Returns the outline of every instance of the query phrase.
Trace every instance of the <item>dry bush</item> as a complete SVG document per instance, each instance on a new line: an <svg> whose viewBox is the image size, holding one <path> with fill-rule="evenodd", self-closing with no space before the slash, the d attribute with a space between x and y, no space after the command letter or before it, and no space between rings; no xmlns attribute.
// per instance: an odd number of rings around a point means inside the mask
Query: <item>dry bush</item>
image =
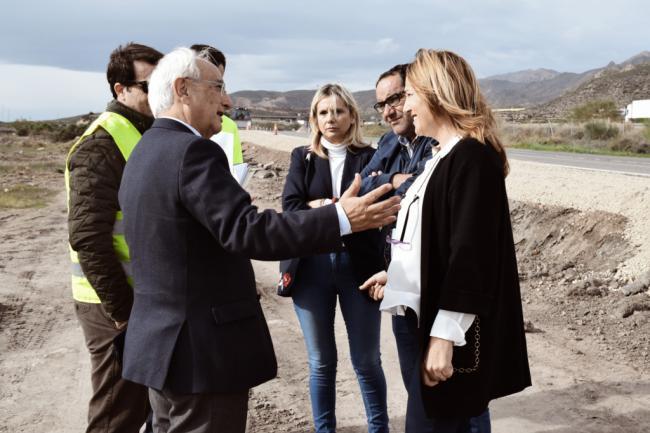
<svg viewBox="0 0 650 433"><path fill-rule="evenodd" d="M618 137L620 130L615 126L604 122L598 121L593 121L585 124L584 129L586 138L592 140L609 140Z"/></svg>
<svg viewBox="0 0 650 433"><path fill-rule="evenodd" d="M378 124L363 124L362 127L362 134L364 137L373 138L380 137L390 130L389 126Z"/></svg>
<svg viewBox="0 0 650 433"><path fill-rule="evenodd" d="M621 113L616 103L610 100L606 100L602 101L591 101L584 104L573 109L571 115L571 119L581 122L587 122L595 119L620 120L621 118Z"/></svg>
<svg viewBox="0 0 650 433"><path fill-rule="evenodd" d="M82 122L74 123L70 123L58 121L36 121L18 120L7 125L13 127L19 137L42 137L55 142L66 142L74 139L82 135L88 124Z"/></svg>
<svg viewBox="0 0 650 433"><path fill-rule="evenodd" d="M628 124L598 121L593 121L585 123L576 122L556 123L513 123L501 121L499 125L500 135L505 144L510 146L554 150L588 151L603 152L621 152L637 154L650 154L650 124Z"/></svg>

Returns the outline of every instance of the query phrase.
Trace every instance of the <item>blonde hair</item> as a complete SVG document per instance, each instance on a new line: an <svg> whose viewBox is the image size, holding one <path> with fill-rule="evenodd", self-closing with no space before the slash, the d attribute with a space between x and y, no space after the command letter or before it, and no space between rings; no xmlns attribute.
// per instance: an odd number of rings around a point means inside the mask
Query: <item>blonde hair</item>
<svg viewBox="0 0 650 433"><path fill-rule="evenodd" d="M482 143L491 145L498 153L502 161L504 177L509 173L509 166L503 145L497 134L497 125L493 114L480 90L478 82L470 66L461 56L449 51L444 51L421 49L416 53L416 59L408 66L406 77L415 92L423 98L433 113L448 120L458 130Z"/></svg>
<svg viewBox="0 0 650 433"><path fill-rule="evenodd" d="M311 131L310 142L310 150L322 158L327 159L327 154L324 150L321 144L322 134L318 127L317 114L317 106L319 102L327 97L336 96L341 99L349 111L352 123L344 138L343 142L347 144L348 149L361 148L369 146L369 143L364 143L362 138L361 129L361 118L357 104L350 92L342 86L338 84L325 84L317 90L312 100L310 109L309 122Z"/></svg>

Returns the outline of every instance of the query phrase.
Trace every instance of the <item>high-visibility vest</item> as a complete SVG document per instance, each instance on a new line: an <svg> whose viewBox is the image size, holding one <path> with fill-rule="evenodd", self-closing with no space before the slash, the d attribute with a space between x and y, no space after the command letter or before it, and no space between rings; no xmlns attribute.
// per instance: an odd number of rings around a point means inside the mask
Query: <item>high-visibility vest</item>
<svg viewBox="0 0 650 433"><path fill-rule="evenodd" d="M212 137L212 140L220 144L224 151L229 152L232 148L232 153L228 155L229 162L231 161L233 165L239 164L243 163L243 157L240 138L237 125L234 121L223 114L222 119L221 131Z"/></svg>
<svg viewBox="0 0 650 433"><path fill-rule="evenodd" d="M65 182L68 201L68 213L69 211L70 184L69 161L71 156L81 142L87 137L91 135L100 127L110 134L126 161L141 138L140 132L124 117L116 113L104 112L93 122L89 126L81 137L74 144L67 155L65 170ZM97 303L101 302L94 289L83 273L79 261L77 253L69 245L71 264L73 298L79 302L92 303ZM123 220L122 211L117 211L112 236L114 249L127 277L128 282L132 287L133 281L130 266L130 257L129 250L124 237Z"/></svg>

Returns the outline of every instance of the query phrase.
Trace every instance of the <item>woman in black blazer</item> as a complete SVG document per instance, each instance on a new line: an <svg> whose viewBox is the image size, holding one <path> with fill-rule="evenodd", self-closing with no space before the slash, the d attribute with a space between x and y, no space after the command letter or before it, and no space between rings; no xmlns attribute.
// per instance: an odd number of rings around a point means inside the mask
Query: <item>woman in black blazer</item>
<svg viewBox="0 0 650 433"><path fill-rule="evenodd" d="M371 230L346 236L338 249L327 254L299 258L291 287L293 302L305 339L308 352L310 375L309 386L316 432L334 432L336 428L335 407L335 391L337 354L334 331L334 321L337 298L340 304L348 335L352 363L360 385L370 432L388 432L388 421L386 399L386 385L380 358L380 315L377 302L358 290L359 284L383 267L379 230ZM351 94L340 85L328 84L319 89L313 99L310 112L311 145L294 149L291 156L291 162L283 193L283 210L292 211L317 207L335 202L372 157L374 150L361 140L359 110Z"/></svg>
<svg viewBox="0 0 650 433"><path fill-rule="evenodd" d="M463 58L451 52L421 49L407 69L405 110L413 116L416 133L434 138L440 143L437 151L403 197L396 227L391 237L392 261L387 272L373 276L361 287L368 288L372 297L383 299L380 309L395 314L405 314L412 324L413 337L419 347L419 356L414 358L406 420L406 432L414 431L410 423L423 409L432 421L432 431L439 433L464 433L472 431L472 418L484 413L490 400L518 392L531 384L524 331L517 267L504 178L508 172L508 164L504 150L496 132L496 122L481 93L473 71ZM489 420L486 425L478 425L479 431L490 431Z"/></svg>

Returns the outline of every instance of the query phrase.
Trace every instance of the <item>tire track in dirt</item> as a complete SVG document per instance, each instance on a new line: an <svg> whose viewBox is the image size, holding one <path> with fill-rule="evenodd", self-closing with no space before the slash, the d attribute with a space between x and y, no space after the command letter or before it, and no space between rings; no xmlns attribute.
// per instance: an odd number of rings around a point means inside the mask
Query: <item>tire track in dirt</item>
<svg viewBox="0 0 650 433"><path fill-rule="evenodd" d="M0 418L10 432L55 432L76 431L80 429L87 386L81 394L77 386L79 379L79 352L83 341L74 319L68 279L69 262L66 243L65 193L58 193L47 207L0 213L0 243L4 244L0 256Z"/></svg>

